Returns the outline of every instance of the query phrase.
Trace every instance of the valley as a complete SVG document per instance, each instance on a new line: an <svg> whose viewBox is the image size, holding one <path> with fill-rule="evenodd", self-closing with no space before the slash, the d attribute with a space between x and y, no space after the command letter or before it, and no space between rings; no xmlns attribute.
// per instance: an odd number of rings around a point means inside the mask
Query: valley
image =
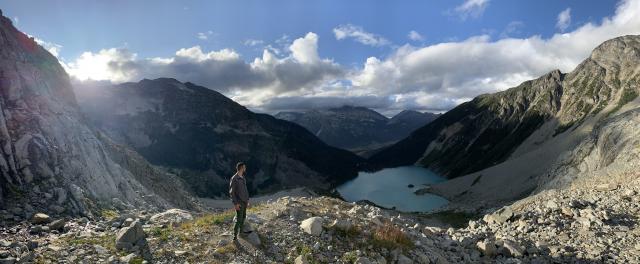
<svg viewBox="0 0 640 264"><path fill-rule="evenodd" d="M424 111L404 110L389 118L370 107L344 105L268 113L246 101L238 84L227 90L169 76L114 83L93 81L80 82L72 73L76 65L62 59L50 45L19 30L16 18L0 17L0 263L296 263L401 263L640 263L640 97L640 35L618 35L601 43L571 71L552 70L510 88L475 96L440 114ZM355 73L334 69L337 63L299 46L309 42L317 47L317 35L311 32L286 47L292 55L278 60L267 48L251 65L236 61L239 56L233 49L204 54L199 48L178 51L175 58L157 58L137 63L187 64L188 58L217 63L234 61L234 72L252 71L263 75L245 81L255 83L274 77L266 72L265 64L278 65L307 78L304 71L320 67L343 79ZM246 163L247 189L251 197L239 240L231 240L235 213L229 200L230 179L239 161ZM415 106L399 96L385 96L379 106L394 102L410 110ZM365 83L364 77L331 82L331 86ZM371 56L365 68L382 63ZM399 52L412 52L415 47L406 44ZM199 39L204 41L216 34L201 33ZM281 91L290 100L295 92Z"/></svg>

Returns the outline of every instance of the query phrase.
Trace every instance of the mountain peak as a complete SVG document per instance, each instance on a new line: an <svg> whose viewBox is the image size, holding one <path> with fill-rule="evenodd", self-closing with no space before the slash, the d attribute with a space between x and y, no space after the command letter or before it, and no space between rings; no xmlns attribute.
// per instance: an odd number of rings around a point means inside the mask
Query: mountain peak
<svg viewBox="0 0 640 264"><path fill-rule="evenodd" d="M589 59L594 61L606 68L616 67L618 65L626 65L634 63L640 59L640 35L627 35L614 38L606 41L596 47L593 51Z"/></svg>

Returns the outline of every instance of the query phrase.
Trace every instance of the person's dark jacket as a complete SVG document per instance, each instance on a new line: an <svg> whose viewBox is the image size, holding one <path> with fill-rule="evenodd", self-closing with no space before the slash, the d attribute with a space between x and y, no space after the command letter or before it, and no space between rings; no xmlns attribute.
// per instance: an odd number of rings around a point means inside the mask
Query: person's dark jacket
<svg viewBox="0 0 640 264"><path fill-rule="evenodd" d="M236 174L231 178L230 183L230 185L229 194L233 204L248 203L249 198L249 194L246 185L245 178Z"/></svg>

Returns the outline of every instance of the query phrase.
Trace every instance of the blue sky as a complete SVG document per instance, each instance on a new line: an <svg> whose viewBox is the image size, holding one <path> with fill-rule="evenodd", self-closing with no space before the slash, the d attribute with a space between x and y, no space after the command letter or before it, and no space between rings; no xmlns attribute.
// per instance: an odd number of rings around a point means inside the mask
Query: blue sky
<svg viewBox="0 0 640 264"><path fill-rule="evenodd" d="M389 112L409 108L426 111L442 111L481 93L497 91L556 68L568 71L587 55L600 41L625 33L637 33L636 20L626 21L624 25L607 24L603 19L615 20L617 13L636 12L637 0L543 1L474 0L400 1L327 0L323 1L153 1L7 0L3 4L4 15L12 18L19 29L34 36L57 55L73 77L81 79L121 82L172 75L182 81L192 81L220 91L257 111L302 110L307 106L330 107L336 104L358 104ZM458 57L459 64L448 62L446 54L457 49L471 51L481 49L477 59L472 62ZM545 49L566 41L561 39L561 35L569 35L566 56L560 58ZM505 48L518 50L524 54L494 60L492 54L501 53ZM470 70L469 63L482 63L495 62L495 71L483 69ZM522 63L519 56L526 56L529 47L532 55L549 56ZM278 61L266 66L265 49ZM517 63L516 70L503 73L509 63ZM460 75L472 75L467 78L448 73L462 67ZM595 30L596 38L585 38L587 30ZM96 65L116 60L118 67ZM297 57L292 48L295 40L299 40ZM445 66L438 68L436 60L444 60ZM237 74L238 80L224 79ZM88 71L80 68L96 68Z"/></svg>

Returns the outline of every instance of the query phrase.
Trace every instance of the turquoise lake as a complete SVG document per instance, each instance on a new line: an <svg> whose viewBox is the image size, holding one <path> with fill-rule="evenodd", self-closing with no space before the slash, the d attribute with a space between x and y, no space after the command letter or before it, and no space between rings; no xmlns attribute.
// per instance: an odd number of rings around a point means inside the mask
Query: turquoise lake
<svg viewBox="0 0 640 264"><path fill-rule="evenodd" d="M423 184L439 183L447 179L438 175L428 169L416 166L406 166L404 167L390 168L371 173L367 172L360 172L356 178L341 185L336 189L346 201L353 202L363 200L367 200L383 207L390 208L395 207L396 210L406 212L428 212L448 204L447 200L439 196L432 194L417 195L413 192L426 186ZM410 184L415 186L411 188L407 187Z"/></svg>

